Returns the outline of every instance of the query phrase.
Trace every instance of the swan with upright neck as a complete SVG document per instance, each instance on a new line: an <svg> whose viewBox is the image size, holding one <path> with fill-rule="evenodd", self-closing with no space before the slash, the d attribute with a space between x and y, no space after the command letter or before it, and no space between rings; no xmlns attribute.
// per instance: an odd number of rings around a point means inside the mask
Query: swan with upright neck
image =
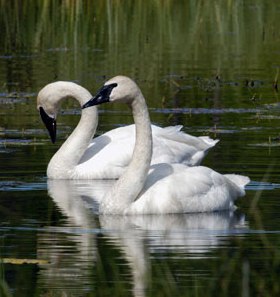
<svg viewBox="0 0 280 297"><path fill-rule="evenodd" d="M49 162L47 170L47 177L54 179L117 179L124 171L131 159L134 145L135 126L131 125L114 129L100 136L93 139L97 127L98 119L97 107L93 106L89 108L82 109L81 118L77 126L72 133L62 145ZM190 166L199 164L210 148L214 146L218 141L207 137L195 137L181 132L181 126L175 126L163 128L154 125L152 126L153 140L154 145L153 149L152 164L163 162L170 163L182 163ZM38 93L37 100L37 107L40 113L41 117L49 132L52 142L56 141L56 119L62 102L68 98L75 98L81 107L93 97L84 87L72 82L58 81L47 85ZM110 88L107 87L99 92L104 97L111 92Z"/></svg>
<svg viewBox="0 0 280 297"><path fill-rule="evenodd" d="M222 175L209 168L201 166L189 167L179 164L173 164L163 163L150 166L152 155L152 132L148 110L144 97L141 91L134 81L127 77L123 76L118 76L106 82L104 86L98 94L83 106L84 111L91 106L109 102L120 102L125 103L131 108L136 128L136 139L132 159L125 171L100 201L100 214L158 214L217 211L235 208L234 201L239 197L245 195L244 187L249 182L249 178L241 175Z"/></svg>

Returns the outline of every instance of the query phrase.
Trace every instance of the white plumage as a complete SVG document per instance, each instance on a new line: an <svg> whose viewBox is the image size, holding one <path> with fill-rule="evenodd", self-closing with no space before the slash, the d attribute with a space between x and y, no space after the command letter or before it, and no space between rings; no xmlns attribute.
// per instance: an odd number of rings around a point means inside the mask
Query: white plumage
<svg viewBox="0 0 280 297"><path fill-rule="evenodd" d="M145 100L138 86L129 78L122 76L118 76L105 83L102 90L106 90L106 87L110 88L109 96L104 99L105 102L122 102L127 104L131 107L136 127L136 140L132 159L128 167L119 179L105 195L100 201L100 213L105 214L161 214L172 213L205 212L217 211L235 208L234 202L237 198L245 195L244 187L249 181L249 177L238 175L222 175L209 168L201 166L189 167L182 164L170 164L166 163L156 164L150 167L152 155L152 133L149 116ZM100 93L84 105L85 109L92 105L102 103L102 94Z"/></svg>
<svg viewBox="0 0 280 297"><path fill-rule="evenodd" d="M138 198L125 209L123 213L130 214L141 214L145 213L160 214L168 213L207 212L225 210L235 210L234 202L237 198L245 195L244 187L249 181L248 177L237 175L222 175L211 169L203 166L189 167L179 164L155 164L151 169L146 182Z"/></svg>
<svg viewBox="0 0 280 297"><path fill-rule="evenodd" d="M100 136L93 139L94 134L98 123L98 116L96 107L91 107L82 110L80 121L74 131L63 144L49 162L47 172L47 177L54 179L116 179L121 175L130 162L135 141L135 125L131 125L114 129ZM162 163L181 163L192 166L200 164L210 148L214 146L218 141L205 136L199 137L195 137L187 134L181 131L182 126L174 126L161 128L152 124L153 138L153 152L151 164ZM45 113L50 120L55 121L62 101L67 98L71 97L77 100L81 106L92 98L91 94L84 88L74 83L61 81L46 85L38 94L37 101L37 108Z"/></svg>

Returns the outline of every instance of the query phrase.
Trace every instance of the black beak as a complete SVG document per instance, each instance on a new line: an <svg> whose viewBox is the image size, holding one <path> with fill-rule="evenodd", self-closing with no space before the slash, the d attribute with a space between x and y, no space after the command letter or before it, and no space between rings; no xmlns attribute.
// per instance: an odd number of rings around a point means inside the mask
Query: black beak
<svg viewBox="0 0 280 297"><path fill-rule="evenodd" d="M56 139L56 120L48 115L41 106L39 109L41 118L47 129L49 133L52 143L55 143Z"/></svg>
<svg viewBox="0 0 280 297"><path fill-rule="evenodd" d="M106 85L101 88L96 95L92 98L86 103L82 106L82 109L93 106L105 103L110 101L110 96L113 89L113 88L117 87L117 83L113 83L113 84Z"/></svg>

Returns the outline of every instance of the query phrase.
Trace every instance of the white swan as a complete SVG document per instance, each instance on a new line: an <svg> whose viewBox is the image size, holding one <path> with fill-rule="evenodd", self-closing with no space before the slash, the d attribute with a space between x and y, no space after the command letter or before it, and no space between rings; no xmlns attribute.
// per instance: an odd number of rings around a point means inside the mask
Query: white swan
<svg viewBox="0 0 280 297"><path fill-rule="evenodd" d="M121 102L126 103L131 107L136 127L136 140L131 162L124 173L103 198L100 203L100 214L156 214L215 211L235 208L234 201L240 196L245 195L244 187L249 181L248 177L237 175L222 175L206 167L188 167L181 164L171 164L163 163L153 165L150 170L150 165L152 154L152 133L148 110L143 95L135 82L128 78L123 76L118 76L105 83L101 93L99 93L82 107L86 110L90 106L107 102ZM107 87L106 97L103 95Z"/></svg>
<svg viewBox="0 0 280 297"><path fill-rule="evenodd" d="M135 139L135 126L133 125L114 129L98 137L92 139L96 129L98 121L98 116L96 107L90 107L82 110L80 121L74 131L63 144L49 162L47 170L47 177L54 179L114 179L119 177L130 162L133 150ZM170 163L175 163L179 162L188 165L195 165L199 164L206 154L208 150L216 144L219 140L213 140L208 137L196 137L180 132L181 126L162 128L152 125L154 149L152 160L152 164L163 162ZM47 85L38 93L37 102L37 107L40 112L41 117L47 128L53 142L55 142L56 136L56 118L62 101L69 97L76 99L82 105L92 98L91 94L84 88L74 83L59 81ZM103 96L106 96L107 88L103 92Z"/></svg>

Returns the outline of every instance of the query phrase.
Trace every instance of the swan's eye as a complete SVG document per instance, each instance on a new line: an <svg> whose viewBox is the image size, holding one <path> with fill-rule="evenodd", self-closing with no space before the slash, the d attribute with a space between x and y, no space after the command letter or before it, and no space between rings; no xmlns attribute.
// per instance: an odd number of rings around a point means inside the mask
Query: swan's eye
<svg viewBox="0 0 280 297"><path fill-rule="evenodd" d="M96 95L92 98L86 103L82 106L82 109L92 106L102 104L110 101L110 96L113 89L113 88L117 87L117 83L111 83L113 84L106 85L101 88Z"/></svg>

